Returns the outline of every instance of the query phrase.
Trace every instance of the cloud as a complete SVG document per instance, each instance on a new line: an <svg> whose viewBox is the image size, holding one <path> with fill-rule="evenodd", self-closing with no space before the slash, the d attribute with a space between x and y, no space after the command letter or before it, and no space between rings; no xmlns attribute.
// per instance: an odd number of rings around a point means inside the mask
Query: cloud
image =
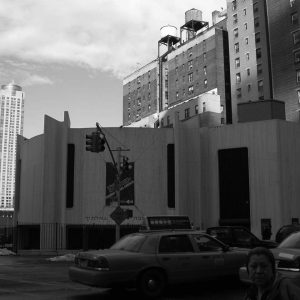
<svg viewBox="0 0 300 300"><path fill-rule="evenodd" d="M35 85L53 84L52 80L49 79L49 78L33 74L28 74L27 78L25 79L21 82L21 86L25 87Z"/></svg>
<svg viewBox="0 0 300 300"><path fill-rule="evenodd" d="M226 6L226 0L212 0L208 1L190 0L91 0L84 1L79 0L0 0L0 33L1 37L0 56L9 57L13 60L42 64L56 63L61 64L74 64L84 67L110 72L120 77L126 74L139 63L144 64L157 57L157 42L160 38L160 27L169 24L179 27L184 24L184 14L187 9L196 8L203 10L204 19L211 18L208 12ZM38 75L35 82L39 82Z"/></svg>

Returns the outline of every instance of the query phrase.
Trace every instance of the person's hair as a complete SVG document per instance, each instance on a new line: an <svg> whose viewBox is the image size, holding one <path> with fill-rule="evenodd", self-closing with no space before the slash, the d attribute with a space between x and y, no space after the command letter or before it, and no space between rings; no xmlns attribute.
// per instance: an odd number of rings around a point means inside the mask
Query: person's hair
<svg viewBox="0 0 300 300"><path fill-rule="evenodd" d="M249 269L248 267L250 260L253 255L264 255L269 261L271 263L273 274L275 274L275 259L273 254L269 249L262 247L258 247L251 249L248 253L246 263L247 272L249 273Z"/></svg>

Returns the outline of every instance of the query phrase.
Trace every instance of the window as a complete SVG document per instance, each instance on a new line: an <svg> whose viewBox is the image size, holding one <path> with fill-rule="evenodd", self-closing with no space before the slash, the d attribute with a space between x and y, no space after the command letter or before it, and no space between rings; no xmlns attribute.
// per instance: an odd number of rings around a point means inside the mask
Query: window
<svg viewBox="0 0 300 300"><path fill-rule="evenodd" d="M191 60L192 61L188 61L188 69L191 70L192 70L193 66L193 61Z"/></svg>
<svg viewBox="0 0 300 300"><path fill-rule="evenodd" d="M182 78L183 84L185 81L185 76L183 76Z"/></svg>
<svg viewBox="0 0 300 300"><path fill-rule="evenodd" d="M234 14L233 17L233 24L236 24L238 21L237 14Z"/></svg>
<svg viewBox="0 0 300 300"><path fill-rule="evenodd" d="M236 0L235 0L233 1L232 2L232 11L235 11L237 9L237 5Z"/></svg>
<svg viewBox="0 0 300 300"><path fill-rule="evenodd" d="M244 23L244 29L247 30L247 23Z"/></svg>
<svg viewBox="0 0 300 300"><path fill-rule="evenodd" d="M193 80L193 73L189 73L191 74L188 74L188 82L192 82Z"/></svg>
<svg viewBox="0 0 300 300"><path fill-rule="evenodd" d="M246 53L246 60L249 60L250 58L250 54L248 53Z"/></svg>
<svg viewBox="0 0 300 300"><path fill-rule="evenodd" d="M247 76L250 76L250 68L247 68Z"/></svg>
<svg viewBox="0 0 300 300"><path fill-rule="evenodd" d="M199 109L197 104L196 106L195 104L195 112L196 116L198 113L198 109Z"/></svg>
<svg viewBox="0 0 300 300"><path fill-rule="evenodd" d="M176 79L175 83L175 87L178 88L178 79Z"/></svg>
<svg viewBox="0 0 300 300"><path fill-rule="evenodd" d="M262 49L258 48L256 50L256 58L259 59L261 58L261 50Z"/></svg>
<svg viewBox="0 0 300 300"><path fill-rule="evenodd" d="M241 98L242 94L241 93L241 88L238 88L236 91L237 98Z"/></svg>
<svg viewBox="0 0 300 300"><path fill-rule="evenodd" d="M254 20L254 25L255 27L259 27L259 19L257 16Z"/></svg>
<svg viewBox="0 0 300 300"><path fill-rule="evenodd" d="M167 126L171 125L170 124L170 118L171 117L167 116Z"/></svg>
<svg viewBox="0 0 300 300"><path fill-rule="evenodd" d="M208 85L207 79L204 79L204 88L207 88L207 83Z"/></svg>
<svg viewBox="0 0 300 300"><path fill-rule="evenodd" d="M205 66L203 67L204 75L207 75L207 67Z"/></svg>
<svg viewBox="0 0 300 300"><path fill-rule="evenodd" d="M204 101L202 104L202 112L205 112L206 110L206 103Z"/></svg>
<svg viewBox="0 0 300 300"><path fill-rule="evenodd" d="M247 11L245 7L243 10L243 15L246 16L247 15Z"/></svg>
<svg viewBox="0 0 300 300"><path fill-rule="evenodd" d="M249 93L251 90L251 84L248 84L247 87Z"/></svg>
<svg viewBox="0 0 300 300"><path fill-rule="evenodd" d="M255 42L258 43L260 42L260 32L256 32L258 33L255 33Z"/></svg>
<svg viewBox="0 0 300 300"><path fill-rule="evenodd" d="M139 75L137 78L137 83L140 83L141 82L140 77Z"/></svg>
<svg viewBox="0 0 300 300"><path fill-rule="evenodd" d="M166 253L187 252L194 252L192 244L188 236L186 235L172 235L168 236L163 236L160 241L159 248L159 252L162 253Z"/></svg>
<svg viewBox="0 0 300 300"><path fill-rule="evenodd" d="M193 235L193 239L194 239L197 245L200 252L211 252L222 251L222 246L216 241L210 238L210 237L198 235Z"/></svg>
<svg viewBox="0 0 300 300"><path fill-rule="evenodd" d="M299 63L300 61L300 50L298 50L294 52L294 61L295 63Z"/></svg>
<svg viewBox="0 0 300 300"><path fill-rule="evenodd" d="M298 13L296 12L294 13L292 13L291 16L291 24L293 25L297 25L298 23Z"/></svg>
<svg viewBox="0 0 300 300"><path fill-rule="evenodd" d="M183 90L182 93L183 91L183 96L185 96L185 89L183 89Z"/></svg>
<svg viewBox="0 0 300 300"><path fill-rule="evenodd" d="M175 68L175 73L178 74L178 67Z"/></svg>
<svg viewBox="0 0 300 300"><path fill-rule="evenodd" d="M234 46L235 53L239 53L239 43L235 43Z"/></svg>
<svg viewBox="0 0 300 300"><path fill-rule="evenodd" d="M296 30L298 31L293 32L293 39L294 45L296 45L300 43L300 30Z"/></svg>
<svg viewBox="0 0 300 300"><path fill-rule="evenodd" d="M298 70L296 70L296 77L297 83L300 83L300 69Z"/></svg>
<svg viewBox="0 0 300 300"><path fill-rule="evenodd" d="M298 103L300 103L300 90L297 90Z"/></svg>
<svg viewBox="0 0 300 300"><path fill-rule="evenodd" d="M203 54L203 59L206 60L207 56L205 51Z"/></svg>
<svg viewBox="0 0 300 300"><path fill-rule="evenodd" d="M190 109L188 108L184 110L185 119L189 118L190 116Z"/></svg>
<svg viewBox="0 0 300 300"><path fill-rule="evenodd" d="M179 97L179 93L180 92L176 91L176 99L180 98Z"/></svg>
<svg viewBox="0 0 300 300"><path fill-rule="evenodd" d="M238 28L235 28L233 31L234 38L237 38L238 36Z"/></svg>
<svg viewBox="0 0 300 300"><path fill-rule="evenodd" d="M235 61L235 68L239 68L240 66L240 58L236 58Z"/></svg>
<svg viewBox="0 0 300 300"><path fill-rule="evenodd" d="M194 88L195 87L191 86L188 88L188 92L190 94L188 95L193 94Z"/></svg>
<svg viewBox="0 0 300 300"><path fill-rule="evenodd" d="M248 45L249 43L249 38L247 36L245 39L245 44Z"/></svg>
<svg viewBox="0 0 300 300"><path fill-rule="evenodd" d="M188 56L191 57L192 55L192 47L188 49Z"/></svg>
<svg viewBox="0 0 300 300"><path fill-rule="evenodd" d="M295 0L290 0L290 5L292 8L295 3Z"/></svg>
<svg viewBox="0 0 300 300"><path fill-rule="evenodd" d="M241 83L241 75L242 74L238 73L236 75L236 83Z"/></svg>
<svg viewBox="0 0 300 300"><path fill-rule="evenodd" d="M258 11L258 2L255 2L253 5L253 9L254 13L257 13Z"/></svg>

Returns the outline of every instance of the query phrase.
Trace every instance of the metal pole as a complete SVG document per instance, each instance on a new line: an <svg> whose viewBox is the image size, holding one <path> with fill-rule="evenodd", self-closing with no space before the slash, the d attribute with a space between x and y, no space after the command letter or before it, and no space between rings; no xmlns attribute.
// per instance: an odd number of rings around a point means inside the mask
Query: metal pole
<svg viewBox="0 0 300 300"><path fill-rule="evenodd" d="M120 197L120 172L121 154L121 149L119 146L117 149L117 165L116 182L116 188L117 202L117 206L120 207L121 200ZM116 243L120 238L120 226L117 222L116 225Z"/></svg>

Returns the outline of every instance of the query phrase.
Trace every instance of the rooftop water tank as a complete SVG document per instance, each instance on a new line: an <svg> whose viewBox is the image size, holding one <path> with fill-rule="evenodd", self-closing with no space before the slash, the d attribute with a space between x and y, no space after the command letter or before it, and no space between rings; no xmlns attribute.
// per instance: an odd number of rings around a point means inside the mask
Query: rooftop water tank
<svg viewBox="0 0 300 300"><path fill-rule="evenodd" d="M166 26L161 27L160 31L161 35L161 38L168 36L168 35L173 36L177 36L177 28L174 26L170 25L166 25Z"/></svg>
<svg viewBox="0 0 300 300"><path fill-rule="evenodd" d="M192 20L197 21L202 21L202 11L194 8L191 9L185 12L185 23L186 23Z"/></svg>

